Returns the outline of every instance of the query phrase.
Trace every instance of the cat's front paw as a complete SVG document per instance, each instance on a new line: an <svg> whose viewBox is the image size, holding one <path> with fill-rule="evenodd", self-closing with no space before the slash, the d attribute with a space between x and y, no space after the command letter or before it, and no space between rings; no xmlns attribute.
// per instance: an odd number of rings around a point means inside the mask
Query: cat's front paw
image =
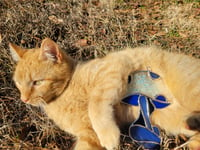
<svg viewBox="0 0 200 150"><path fill-rule="evenodd" d="M101 135L99 135L100 142L102 146L106 148L108 150L117 150L119 145L120 132L118 128L108 128L108 129L101 131Z"/></svg>

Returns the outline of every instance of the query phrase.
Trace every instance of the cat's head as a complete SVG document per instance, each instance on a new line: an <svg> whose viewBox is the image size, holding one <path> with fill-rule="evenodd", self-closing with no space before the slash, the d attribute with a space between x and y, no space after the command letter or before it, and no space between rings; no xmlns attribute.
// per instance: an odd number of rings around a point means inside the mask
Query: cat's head
<svg viewBox="0 0 200 150"><path fill-rule="evenodd" d="M47 38L42 41L40 48L28 49L24 49L14 44L10 44L10 51L13 58L17 63L14 74L13 79L16 85L20 92L21 96L21 100L26 103L34 105L38 105L51 102L57 97L61 95L64 90L67 86L71 78L75 65L74 61L63 52L55 42L48 38Z"/></svg>

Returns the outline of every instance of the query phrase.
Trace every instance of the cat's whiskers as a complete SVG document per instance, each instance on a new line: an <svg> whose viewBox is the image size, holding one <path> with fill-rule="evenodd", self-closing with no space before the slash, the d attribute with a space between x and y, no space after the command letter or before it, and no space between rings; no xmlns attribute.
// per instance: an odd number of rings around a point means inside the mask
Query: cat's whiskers
<svg viewBox="0 0 200 150"><path fill-rule="evenodd" d="M39 96L35 97L33 100L32 98L33 105L38 105L36 106L42 107L46 105L47 104L42 96Z"/></svg>
<svg viewBox="0 0 200 150"><path fill-rule="evenodd" d="M39 102L40 107L41 106L45 106L47 104L43 97L41 96L39 97L38 97L40 101Z"/></svg>

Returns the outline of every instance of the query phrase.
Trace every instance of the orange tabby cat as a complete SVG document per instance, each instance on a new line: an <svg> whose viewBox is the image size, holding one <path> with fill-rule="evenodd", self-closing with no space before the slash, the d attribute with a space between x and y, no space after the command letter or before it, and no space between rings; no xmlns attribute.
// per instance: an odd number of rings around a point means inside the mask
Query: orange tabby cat
<svg viewBox="0 0 200 150"><path fill-rule="evenodd" d="M103 58L98 58L88 62L77 62L68 56L61 50L57 44L50 39L47 38L42 41L41 47L27 50L13 44L10 44L11 53L15 61L18 61L13 78L21 94L21 100L26 103L37 106L42 106L49 117L62 129L73 134L77 137L77 143L74 150L104 150L102 149L112 150L118 148L120 135L120 128L133 121L138 115L138 107L121 104L121 100L126 94L129 74L139 70L145 70L148 66L153 71L160 75L166 87L165 89L160 85L162 92L167 98L170 103L168 107L154 111L151 117L153 123L164 129L167 133L175 135L181 133L191 137L188 144L191 149L200 149L200 99L200 61L191 57L179 54L169 53L165 51L159 50L154 47L144 47L132 49L126 49L122 51L111 53Z"/></svg>

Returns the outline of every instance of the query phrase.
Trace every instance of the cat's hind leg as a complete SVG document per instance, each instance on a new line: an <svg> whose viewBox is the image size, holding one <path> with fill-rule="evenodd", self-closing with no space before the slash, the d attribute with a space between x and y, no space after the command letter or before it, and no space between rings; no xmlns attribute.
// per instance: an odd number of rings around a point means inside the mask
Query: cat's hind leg
<svg viewBox="0 0 200 150"><path fill-rule="evenodd" d="M200 150L200 133L198 133L196 134L190 138L188 142L187 143L189 144L187 144L190 150Z"/></svg>

